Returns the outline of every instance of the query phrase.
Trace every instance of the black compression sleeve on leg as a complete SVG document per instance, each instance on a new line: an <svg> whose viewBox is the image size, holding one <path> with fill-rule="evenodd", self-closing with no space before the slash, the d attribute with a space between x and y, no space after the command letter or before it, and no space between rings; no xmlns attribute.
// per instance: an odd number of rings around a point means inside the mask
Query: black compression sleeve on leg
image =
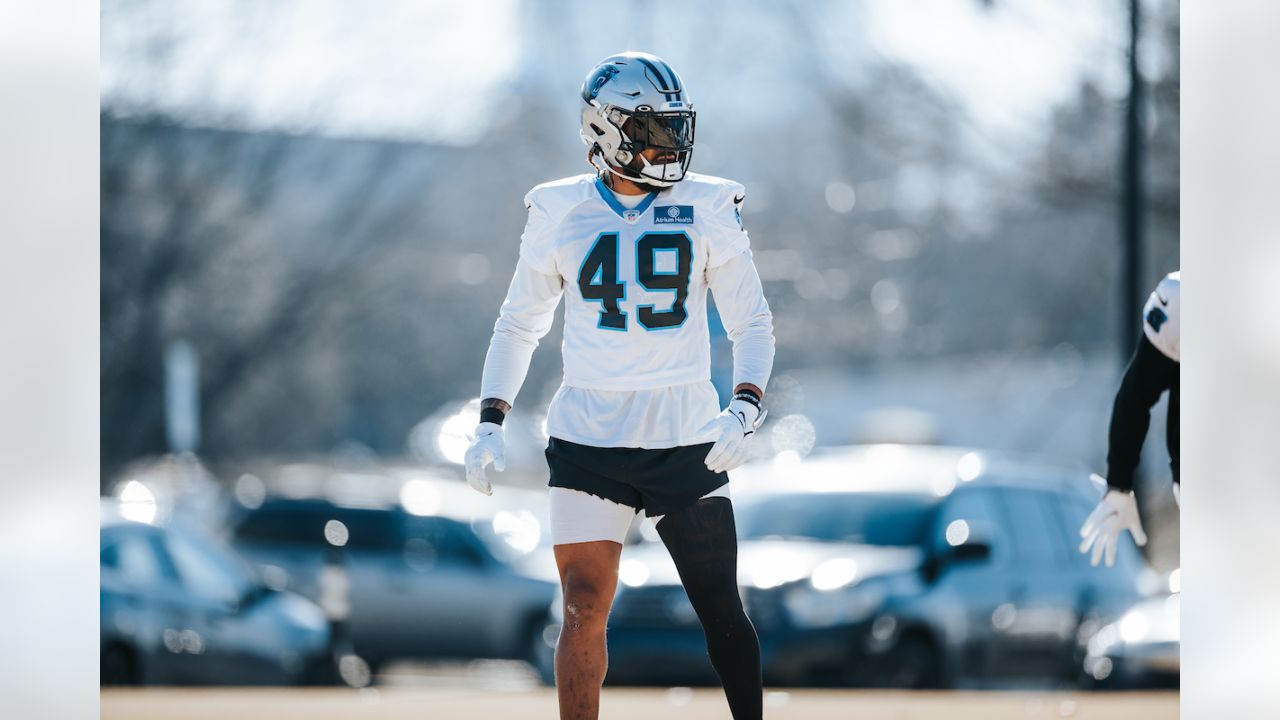
<svg viewBox="0 0 1280 720"><path fill-rule="evenodd" d="M763 690L758 637L742 606L737 584L737 540L731 501L724 497L702 498L690 507L666 514L656 527L675 564L687 594L703 626L711 662L721 680L733 718L737 720L758 720L762 715L762 698Z"/></svg>

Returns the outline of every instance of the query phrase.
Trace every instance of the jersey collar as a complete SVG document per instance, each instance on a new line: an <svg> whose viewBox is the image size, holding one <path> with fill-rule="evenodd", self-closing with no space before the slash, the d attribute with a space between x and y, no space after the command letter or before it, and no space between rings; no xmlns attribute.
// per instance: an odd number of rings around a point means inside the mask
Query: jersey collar
<svg viewBox="0 0 1280 720"><path fill-rule="evenodd" d="M659 193L655 191L651 192L633 209L626 207L617 200L613 191L606 186L601 178L597 177L594 183L601 197L608 206L620 217L628 220L628 216L637 218L646 212Z"/></svg>

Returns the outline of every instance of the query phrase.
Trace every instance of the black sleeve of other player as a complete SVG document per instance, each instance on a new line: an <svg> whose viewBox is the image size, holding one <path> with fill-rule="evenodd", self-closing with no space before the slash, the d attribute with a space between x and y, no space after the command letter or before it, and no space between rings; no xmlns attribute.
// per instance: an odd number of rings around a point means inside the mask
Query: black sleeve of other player
<svg viewBox="0 0 1280 720"><path fill-rule="evenodd" d="M1161 352L1143 335L1127 367L1114 401L1109 429L1108 472L1107 478L1109 486L1122 491L1132 490L1134 475L1150 422L1150 409L1165 390L1176 390L1179 376L1179 364ZM1177 447L1170 447L1170 453L1176 455ZM1170 419L1176 423L1176 410Z"/></svg>

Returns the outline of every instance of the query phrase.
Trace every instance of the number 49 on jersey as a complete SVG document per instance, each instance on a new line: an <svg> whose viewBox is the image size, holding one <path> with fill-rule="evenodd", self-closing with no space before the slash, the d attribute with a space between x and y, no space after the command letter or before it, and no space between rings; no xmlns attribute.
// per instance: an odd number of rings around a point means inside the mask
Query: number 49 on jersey
<svg viewBox="0 0 1280 720"><path fill-rule="evenodd" d="M692 264L692 243L684 232L648 232L636 240L636 282L647 291L669 291L675 294L670 309L659 311L651 304L636 306L637 320L647 331L681 327L687 318L685 307ZM628 317L619 304L627 298L626 282L618 279L619 233L601 233L584 260L578 275L578 285L583 299L601 302L598 328L626 331ZM657 271L658 253L674 253L674 271L661 272Z"/></svg>

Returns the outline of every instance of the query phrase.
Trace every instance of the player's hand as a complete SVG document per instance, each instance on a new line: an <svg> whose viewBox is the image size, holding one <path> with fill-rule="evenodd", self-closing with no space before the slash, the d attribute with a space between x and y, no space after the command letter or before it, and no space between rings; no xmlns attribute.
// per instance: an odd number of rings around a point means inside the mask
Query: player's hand
<svg viewBox="0 0 1280 720"><path fill-rule="evenodd" d="M747 401L735 399L731 401L728 407L709 423L709 429L713 429L719 435L705 460L706 466L714 472L725 472L741 465L749 458L749 447L755 431L764 418L759 408Z"/></svg>
<svg viewBox="0 0 1280 720"><path fill-rule="evenodd" d="M1138 546L1144 546L1148 540L1140 522L1136 500L1132 491L1124 492L1114 489L1109 489L1081 527L1080 534L1084 539L1079 548L1081 553L1087 553L1092 549L1091 565L1097 566L1101 558L1105 555L1107 568L1114 566L1117 544L1122 531L1129 530ZM1103 480L1096 476L1096 480Z"/></svg>
<svg viewBox="0 0 1280 720"><path fill-rule="evenodd" d="M505 471L504 435L502 426L495 423L483 422L477 426L474 439L465 454L464 460L467 482L477 491L486 495L492 495L492 486L486 474L485 468L491 461L496 471Z"/></svg>

